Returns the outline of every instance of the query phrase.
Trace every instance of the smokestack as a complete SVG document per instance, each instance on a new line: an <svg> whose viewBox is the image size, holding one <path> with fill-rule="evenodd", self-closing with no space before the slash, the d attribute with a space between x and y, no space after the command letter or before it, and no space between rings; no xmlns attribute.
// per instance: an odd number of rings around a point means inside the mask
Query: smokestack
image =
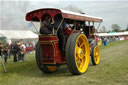
<svg viewBox="0 0 128 85"><path fill-rule="evenodd" d="M63 9L75 12L82 14L85 14L84 11L83 11L77 7L75 5L75 7L70 5L66 7Z"/></svg>
<svg viewBox="0 0 128 85"><path fill-rule="evenodd" d="M85 14L83 11L81 14Z"/></svg>

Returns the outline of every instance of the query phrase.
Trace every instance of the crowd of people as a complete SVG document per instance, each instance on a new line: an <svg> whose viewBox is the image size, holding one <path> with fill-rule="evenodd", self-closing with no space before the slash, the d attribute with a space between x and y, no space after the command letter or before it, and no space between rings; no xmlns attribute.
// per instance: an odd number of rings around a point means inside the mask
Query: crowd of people
<svg viewBox="0 0 128 85"><path fill-rule="evenodd" d="M12 54L13 56L13 62L18 62L16 61L23 62L24 60L25 51L26 47L25 44L21 41L17 41L11 44L7 43L4 45L3 46L1 40L0 42L0 57L4 58L4 62L7 63L8 57L9 59Z"/></svg>

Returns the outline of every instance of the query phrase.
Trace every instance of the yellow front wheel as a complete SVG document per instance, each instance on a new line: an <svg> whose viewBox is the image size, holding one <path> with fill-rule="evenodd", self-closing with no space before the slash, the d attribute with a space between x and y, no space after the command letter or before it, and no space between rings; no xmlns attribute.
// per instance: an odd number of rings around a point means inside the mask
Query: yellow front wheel
<svg viewBox="0 0 128 85"><path fill-rule="evenodd" d="M99 64L100 60L100 54L99 47L97 45L93 45L92 48L91 54L91 58L93 65L95 65Z"/></svg>
<svg viewBox="0 0 128 85"><path fill-rule="evenodd" d="M77 33L73 33L75 34L70 35L67 42L66 47L66 62L69 70L72 74L79 75L86 72L87 68L88 68L90 53L88 40L84 34Z"/></svg>

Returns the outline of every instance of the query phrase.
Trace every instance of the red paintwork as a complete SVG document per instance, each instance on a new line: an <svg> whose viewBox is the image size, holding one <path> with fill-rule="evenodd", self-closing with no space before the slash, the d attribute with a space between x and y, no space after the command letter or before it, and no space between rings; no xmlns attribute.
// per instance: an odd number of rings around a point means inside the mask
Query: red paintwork
<svg viewBox="0 0 128 85"><path fill-rule="evenodd" d="M47 41L58 41L58 38L55 36L39 36L39 41L44 41L42 42Z"/></svg>
<svg viewBox="0 0 128 85"><path fill-rule="evenodd" d="M64 34L69 36L71 34L72 30L70 28L66 27L65 31L64 29Z"/></svg>
<svg viewBox="0 0 128 85"><path fill-rule="evenodd" d="M39 36L39 39L40 45L42 49L42 59L41 59L43 64L60 64L65 63L65 59L64 52L61 52L59 49L58 39L57 36Z"/></svg>

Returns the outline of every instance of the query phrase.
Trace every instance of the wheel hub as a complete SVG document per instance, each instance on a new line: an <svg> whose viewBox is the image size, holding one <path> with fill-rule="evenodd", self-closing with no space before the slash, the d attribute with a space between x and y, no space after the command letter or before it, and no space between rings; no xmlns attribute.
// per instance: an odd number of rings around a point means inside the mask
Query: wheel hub
<svg viewBox="0 0 128 85"><path fill-rule="evenodd" d="M81 60L83 58L84 54L83 50L79 47L78 46L77 51L78 56Z"/></svg>

